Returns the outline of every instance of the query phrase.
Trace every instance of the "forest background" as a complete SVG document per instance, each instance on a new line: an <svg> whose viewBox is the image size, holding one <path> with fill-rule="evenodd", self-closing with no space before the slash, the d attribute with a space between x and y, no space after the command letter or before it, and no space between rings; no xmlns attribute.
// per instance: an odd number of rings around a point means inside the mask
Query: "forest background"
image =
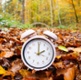
<svg viewBox="0 0 81 80"><path fill-rule="evenodd" d="M15 27L26 28L30 26L30 24L38 22L44 23L50 26L51 27L56 27L67 28L65 27L72 28L70 27L75 28L79 26L80 28L81 23L80 25L81 19L81 0L5 0L4 4L3 2L2 4L2 0L0 0L0 27L4 26L9 27Z"/></svg>

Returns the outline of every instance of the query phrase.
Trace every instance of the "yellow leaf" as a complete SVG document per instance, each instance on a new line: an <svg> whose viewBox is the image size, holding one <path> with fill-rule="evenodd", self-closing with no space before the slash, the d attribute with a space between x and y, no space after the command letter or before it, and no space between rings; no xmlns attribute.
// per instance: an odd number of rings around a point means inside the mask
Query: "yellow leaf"
<svg viewBox="0 0 81 80"><path fill-rule="evenodd" d="M15 74L14 73L10 71L6 71L5 75L4 73L3 76L3 77L11 75L13 78Z"/></svg>
<svg viewBox="0 0 81 80"><path fill-rule="evenodd" d="M62 58L61 57L61 55L55 57L58 59Z"/></svg>
<svg viewBox="0 0 81 80"><path fill-rule="evenodd" d="M1 67L3 66L0 66L0 74L5 74L6 72L6 70Z"/></svg>
<svg viewBox="0 0 81 80"><path fill-rule="evenodd" d="M63 51L68 52L68 49L64 46L60 45L59 47L58 45L58 49L62 50Z"/></svg>
<svg viewBox="0 0 81 80"><path fill-rule="evenodd" d="M19 70L20 74L24 77L30 76L31 74L32 73L24 69L20 69L22 70Z"/></svg>

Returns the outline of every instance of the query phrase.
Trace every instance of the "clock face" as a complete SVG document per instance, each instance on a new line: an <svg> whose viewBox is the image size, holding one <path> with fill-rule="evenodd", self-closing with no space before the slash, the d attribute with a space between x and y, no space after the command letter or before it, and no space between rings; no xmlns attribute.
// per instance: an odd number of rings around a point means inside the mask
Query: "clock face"
<svg viewBox="0 0 81 80"><path fill-rule="evenodd" d="M26 66L27 66L31 69L40 70L42 70L50 66L52 63L54 59L55 54L54 56L54 50L52 45L51 44L51 43L44 39L40 38L35 38L31 40L26 43L23 48L22 53L22 58Z"/></svg>

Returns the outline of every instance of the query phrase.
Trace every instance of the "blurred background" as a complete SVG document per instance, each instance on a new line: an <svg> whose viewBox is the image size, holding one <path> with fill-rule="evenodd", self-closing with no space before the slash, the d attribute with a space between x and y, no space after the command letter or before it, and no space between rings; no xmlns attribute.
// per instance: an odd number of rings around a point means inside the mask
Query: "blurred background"
<svg viewBox="0 0 81 80"><path fill-rule="evenodd" d="M58 26L63 28L64 27L80 27L81 23L80 25L81 19L81 0L0 0L0 27L4 26L11 27L15 27L17 26L22 27L26 27L33 23L38 22L44 23L50 26L51 27L58 27Z"/></svg>

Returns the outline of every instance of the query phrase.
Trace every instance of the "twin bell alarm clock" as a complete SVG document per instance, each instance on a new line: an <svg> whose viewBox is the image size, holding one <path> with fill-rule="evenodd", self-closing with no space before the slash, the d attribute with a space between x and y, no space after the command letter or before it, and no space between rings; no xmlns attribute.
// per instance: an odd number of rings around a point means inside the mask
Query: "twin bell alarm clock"
<svg viewBox="0 0 81 80"><path fill-rule="evenodd" d="M31 38L27 39L27 41L23 44L21 52L21 57L23 62L29 69L33 69L37 71L42 70L44 70L50 67L54 61L56 56L55 45L51 42L53 41L49 40L50 39L46 37L49 37L54 40L57 40L57 36L53 33L47 30L42 33L45 35L37 35L37 34L34 30L30 29L31 30L26 30L23 34L22 32L21 39L27 38L25 37L29 37ZM32 35L34 36L31 36Z"/></svg>

